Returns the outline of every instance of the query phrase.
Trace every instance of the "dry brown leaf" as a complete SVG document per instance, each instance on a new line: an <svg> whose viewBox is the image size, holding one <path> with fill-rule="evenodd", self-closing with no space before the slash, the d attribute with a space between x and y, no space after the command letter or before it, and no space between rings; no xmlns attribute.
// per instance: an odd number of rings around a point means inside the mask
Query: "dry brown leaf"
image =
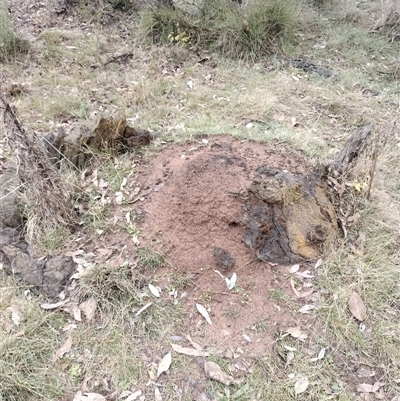
<svg viewBox="0 0 400 401"><path fill-rule="evenodd" d="M364 321L366 318L366 308L364 303L360 296L355 292L354 292L350 295L349 304L349 309L352 314L356 319L360 321Z"/></svg>
<svg viewBox="0 0 400 401"><path fill-rule="evenodd" d="M224 384L228 386L235 381L233 377L227 374L221 370L221 369L216 363L208 361L204 363L204 369L206 377L215 380Z"/></svg>
<svg viewBox="0 0 400 401"><path fill-rule="evenodd" d="M63 345L58 349L57 349L53 355L52 359L53 363L70 351L72 346L72 337L70 334L67 339Z"/></svg>
<svg viewBox="0 0 400 401"><path fill-rule="evenodd" d="M94 318L97 307L97 302L95 298L92 297L87 300L83 302L79 305L79 308L83 313L86 317L87 321L90 321Z"/></svg>
<svg viewBox="0 0 400 401"><path fill-rule="evenodd" d="M78 305L77 303L72 303L68 309L65 309L73 316L76 321L82 321L81 310Z"/></svg>
<svg viewBox="0 0 400 401"><path fill-rule="evenodd" d="M294 338L304 341L308 336L305 332L301 331L300 328L296 327L292 327L290 328L289 328L285 331L288 333Z"/></svg>
<svg viewBox="0 0 400 401"><path fill-rule="evenodd" d="M193 348L189 348L183 347L177 344L171 344L172 347L174 351L178 352L178 353L190 356L204 356L202 357L210 356L210 353L205 351L200 350Z"/></svg>

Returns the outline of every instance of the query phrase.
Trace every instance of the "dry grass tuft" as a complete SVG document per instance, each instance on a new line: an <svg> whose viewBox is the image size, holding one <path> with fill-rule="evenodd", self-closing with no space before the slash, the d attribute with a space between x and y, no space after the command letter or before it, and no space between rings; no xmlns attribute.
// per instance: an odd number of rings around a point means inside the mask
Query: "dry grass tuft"
<svg viewBox="0 0 400 401"><path fill-rule="evenodd" d="M47 233L61 229L71 227L78 221L69 198L70 194L67 183L61 180L58 174L53 168L43 146L39 142L39 138L25 131L12 109L2 95L1 100L5 108L3 116L7 142L9 147L14 154L17 162L17 169L21 184L18 192L23 214L26 220L25 228L27 242L34 244L40 244L40 239Z"/></svg>

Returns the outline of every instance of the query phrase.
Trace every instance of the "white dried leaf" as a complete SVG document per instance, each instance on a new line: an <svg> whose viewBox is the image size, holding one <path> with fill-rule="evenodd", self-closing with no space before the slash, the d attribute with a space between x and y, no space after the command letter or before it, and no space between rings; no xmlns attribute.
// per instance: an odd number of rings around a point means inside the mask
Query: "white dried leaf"
<svg viewBox="0 0 400 401"><path fill-rule="evenodd" d="M298 264L294 264L296 265L291 266L289 270L289 273L292 274L298 271L300 267L300 265Z"/></svg>
<svg viewBox="0 0 400 401"><path fill-rule="evenodd" d="M322 348L319 353L318 355L318 359L320 360L324 358L325 357L326 349L324 348Z"/></svg>
<svg viewBox="0 0 400 401"><path fill-rule="evenodd" d="M301 329L297 327L291 327L286 330L287 334L288 332L292 337L297 338L302 334L302 333Z"/></svg>
<svg viewBox="0 0 400 401"><path fill-rule="evenodd" d="M125 401L132 401L136 400L142 395L142 391L138 390L139 391L136 391L129 395L128 398L125 399Z"/></svg>
<svg viewBox="0 0 400 401"><path fill-rule="evenodd" d="M128 390L123 390L119 395L117 399L119 399L117 400L125 398L132 394L132 391Z"/></svg>
<svg viewBox="0 0 400 401"><path fill-rule="evenodd" d="M92 297L87 300L83 302L79 305L79 308L83 313L86 317L87 321L91 321L94 318L97 307L97 303L96 298Z"/></svg>
<svg viewBox="0 0 400 401"><path fill-rule="evenodd" d="M287 354L286 359L286 366L289 365L294 358L294 353L293 351L289 351Z"/></svg>
<svg viewBox="0 0 400 401"><path fill-rule="evenodd" d="M160 294L159 291L154 285L150 284L149 283L148 287L150 291L154 296L158 298L159 296L160 298Z"/></svg>
<svg viewBox="0 0 400 401"><path fill-rule="evenodd" d="M67 299L56 303L44 303L40 305L41 308L47 310L55 309L59 307L64 305L65 304L70 300Z"/></svg>
<svg viewBox="0 0 400 401"><path fill-rule="evenodd" d="M158 367L157 373L157 377L158 377L163 373L168 371L172 361L171 351L163 357Z"/></svg>
<svg viewBox="0 0 400 401"><path fill-rule="evenodd" d="M244 333L243 332L242 337L243 337L245 341L250 342L252 342L249 336Z"/></svg>
<svg viewBox="0 0 400 401"><path fill-rule="evenodd" d="M116 192L115 195L115 202L119 205L121 205L123 201L123 199L124 197L122 192Z"/></svg>
<svg viewBox="0 0 400 401"><path fill-rule="evenodd" d="M300 377L296 382L294 386L295 395L297 396L299 394L304 393L307 389L309 385L309 381L307 377Z"/></svg>
<svg viewBox="0 0 400 401"><path fill-rule="evenodd" d="M311 305L307 304L305 305L298 310L298 312L305 314L311 313L308 311L315 309L315 305Z"/></svg>
<svg viewBox="0 0 400 401"><path fill-rule="evenodd" d="M298 350L294 347L292 347L285 345L284 344L284 348L289 351L293 351L291 352Z"/></svg>
<svg viewBox="0 0 400 401"><path fill-rule="evenodd" d="M314 267L316 269L320 267L322 265L323 261L320 257L316 263Z"/></svg>
<svg viewBox="0 0 400 401"><path fill-rule="evenodd" d="M131 222L130 211L128 211L125 216L125 218L128 224Z"/></svg>
<svg viewBox="0 0 400 401"><path fill-rule="evenodd" d="M314 277L313 274L312 276L309 270L307 270L303 272L296 272L295 275L296 277L310 279Z"/></svg>
<svg viewBox="0 0 400 401"><path fill-rule="evenodd" d="M212 323L209 315L205 307L200 304L196 303L196 307L200 314L202 315L209 325L213 324Z"/></svg>
<svg viewBox="0 0 400 401"><path fill-rule="evenodd" d="M154 303L152 302L151 302L147 304L137 311L134 317L137 317L138 316L149 307Z"/></svg>
<svg viewBox="0 0 400 401"><path fill-rule="evenodd" d="M156 386L155 391L155 401L162 401L162 397L159 389Z"/></svg>
<svg viewBox="0 0 400 401"><path fill-rule="evenodd" d="M234 288L236 284L237 278L236 272L235 274L234 272L231 278L227 284L227 289L230 290Z"/></svg>
<svg viewBox="0 0 400 401"><path fill-rule="evenodd" d="M120 186L120 190L122 191L124 187L127 183L127 178L124 177L122 181Z"/></svg>
<svg viewBox="0 0 400 401"><path fill-rule="evenodd" d="M219 270L214 270L214 272L216 272L224 281L225 279L225 278Z"/></svg>
<svg viewBox="0 0 400 401"><path fill-rule="evenodd" d="M193 348L191 348L183 347L177 344L172 343L171 345L174 351L178 352L178 353L190 356L196 356L205 357L210 356L210 353L205 351L200 350Z"/></svg>
<svg viewBox="0 0 400 401"><path fill-rule="evenodd" d="M131 238L133 243L137 246L141 245L140 244L140 241L138 236L136 235L132 235L132 237Z"/></svg>

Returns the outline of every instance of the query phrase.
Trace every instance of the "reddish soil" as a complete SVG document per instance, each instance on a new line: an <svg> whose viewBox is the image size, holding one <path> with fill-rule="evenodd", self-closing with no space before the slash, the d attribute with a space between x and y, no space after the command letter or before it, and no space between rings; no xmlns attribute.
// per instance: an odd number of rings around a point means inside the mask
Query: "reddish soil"
<svg viewBox="0 0 400 401"><path fill-rule="evenodd" d="M186 327L182 327L183 334L191 333L194 338L203 337L203 344L227 348L227 344L233 348L244 345L251 354L265 353L270 349L276 332L299 324L290 311L297 306L287 278L287 267L270 265L255 260L251 250L242 242L243 230L240 220L245 201L246 189L250 186L256 168L262 165L304 175L309 169L302 155L288 151L287 147L279 145L269 145L239 140L226 136L208 141L203 139L182 146L174 145L169 146L150 161L137 178L143 186L153 190L139 206L145 211L141 227L142 243L162 243L162 249L173 268L173 275L184 274L191 278L195 286L187 290L190 302L187 306L191 309L190 318ZM214 259L215 247L224 248L236 262L232 267L225 269ZM219 270L225 276L230 277L235 272L238 278L236 288L227 292L225 282L214 270ZM209 326L196 311L195 302L208 307L213 324ZM243 335L247 335L252 341L246 340Z"/></svg>

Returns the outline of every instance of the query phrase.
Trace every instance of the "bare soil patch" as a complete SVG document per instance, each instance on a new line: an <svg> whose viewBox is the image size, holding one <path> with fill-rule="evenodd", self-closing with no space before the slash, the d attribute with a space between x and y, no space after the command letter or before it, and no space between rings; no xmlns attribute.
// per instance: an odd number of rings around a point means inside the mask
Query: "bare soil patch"
<svg viewBox="0 0 400 401"><path fill-rule="evenodd" d="M194 284L194 290L190 289L188 296L195 301L187 306L192 312L182 331L191 333L196 337L203 336L205 344L226 347L226 343L233 347L246 345L248 352L256 354L268 352L274 342L274 334L300 323L293 313L298 304L289 285L287 266L281 266L275 263L264 263L257 259L254 253L243 241L244 228L241 222L245 204L248 199L247 190L251 185L257 168L261 165L304 176L314 168L301 154L291 151L285 146L242 141L226 136L211 140L202 138L184 145L171 145L151 160L137 178L143 186L154 189L140 205L145 213L141 225L141 236L146 244L160 245L172 267L172 274L160 273L160 281L167 276L172 283L179 275L185 274ZM195 310L195 302L205 305L209 310L213 324L209 327ZM235 272L238 277L236 289L227 292L225 281L214 271L219 271L228 278Z"/></svg>

